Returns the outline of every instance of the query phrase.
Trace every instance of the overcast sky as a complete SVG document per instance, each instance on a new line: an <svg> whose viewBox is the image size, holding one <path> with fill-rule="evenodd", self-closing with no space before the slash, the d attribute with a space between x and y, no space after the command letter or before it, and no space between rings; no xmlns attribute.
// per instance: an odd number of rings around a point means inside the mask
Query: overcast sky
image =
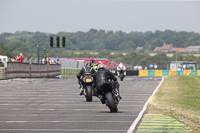
<svg viewBox="0 0 200 133"><path fill-rule="evenodd" d="M37 31L49 33L68 32L87 31L93 28L93 29L109 31L111 30L116 31L120 30L124 32L128 33L132 31L137 31L142 32L159 30L163 31L167 29L178 31L191 31L200 33L200 1L184 1L176 0L178 1L160 0L154 1L148 0L144 1L129 0L0 0L0 33L7 32L14 33L17 31L26 31L35 32Z"/></svg>

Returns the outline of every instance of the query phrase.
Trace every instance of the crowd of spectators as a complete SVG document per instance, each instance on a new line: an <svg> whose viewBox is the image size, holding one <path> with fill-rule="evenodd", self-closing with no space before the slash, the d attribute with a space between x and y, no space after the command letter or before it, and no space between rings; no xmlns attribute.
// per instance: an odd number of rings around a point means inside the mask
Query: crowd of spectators
<svg viewBox="0 0 200 133"><path fill-rule="evenodd" d="M53 64L58 64L59 63L59 59L57 58L51 57L47 57L46 59L46 63ZM42 64L45 64L45 58L42 59Z"/></svg>
<svg viewBox="0 0 200 133"><path fill-rule="evenodd" d="M22 53L20 53L20 55L16 57L15 55L13 58L11 58L11 62L22 62L24 58Z"/></svg>
<svg viewBox="0 0 200 133"><path fill-rule="evenodd" d="M51 64L58 64L59 62L59 58L49 57L45 58L47 59L43 58L41 61L41 63L44 64L48 63ZM22 62L24 58L22 53L21 52L19 56L14 56L12 59L11 57L11 62Z"/></svg>

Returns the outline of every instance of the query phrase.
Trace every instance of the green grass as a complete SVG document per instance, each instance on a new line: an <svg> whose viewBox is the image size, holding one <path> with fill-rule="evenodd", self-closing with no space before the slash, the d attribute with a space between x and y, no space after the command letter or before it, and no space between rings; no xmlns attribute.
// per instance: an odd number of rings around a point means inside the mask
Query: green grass
<svg viewBox="0 0 200 133"><path fill-rule="evenodd" d="M152 99L150 103L150 110L158 110L163 113L171 116L175 118L180 120L184 120L185 123L196 128L200 131L200 126L199 128L200 122L200 77L196 76L166 76L164 81L154 97Z"/></svg>

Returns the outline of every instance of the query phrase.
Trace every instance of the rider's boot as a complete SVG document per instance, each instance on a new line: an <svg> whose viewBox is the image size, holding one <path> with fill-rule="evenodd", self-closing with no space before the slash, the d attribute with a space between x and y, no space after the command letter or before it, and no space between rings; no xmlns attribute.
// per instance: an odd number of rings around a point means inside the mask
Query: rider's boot
<svg viewBox="0 0 200 133"><path fill-rule="evenodd" d="M104 96L100 95L96 96L100 99L102 104L105 104L105 100Z"/></svg>
<svg viewBox="0 0 200 133"><path fill-rule="evenodd" d="M83 95L84 90L82 85L81 87L80 85L80 95Z"/></svg>

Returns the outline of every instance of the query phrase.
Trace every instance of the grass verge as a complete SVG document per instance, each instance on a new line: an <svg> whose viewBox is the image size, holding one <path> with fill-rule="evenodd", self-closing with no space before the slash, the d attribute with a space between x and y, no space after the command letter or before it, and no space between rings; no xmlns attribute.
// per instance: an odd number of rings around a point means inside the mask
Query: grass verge
<svg viewBox="0 0 200 133"><path fill-rule="evenodd" d="M196 76L166 76L164 81L161 86L158 90L155 95L151 100L149 104L148 113L155 113L164 114L172 117L183 122L193 128L195 132L200 132L200 77Z"/></svg>

